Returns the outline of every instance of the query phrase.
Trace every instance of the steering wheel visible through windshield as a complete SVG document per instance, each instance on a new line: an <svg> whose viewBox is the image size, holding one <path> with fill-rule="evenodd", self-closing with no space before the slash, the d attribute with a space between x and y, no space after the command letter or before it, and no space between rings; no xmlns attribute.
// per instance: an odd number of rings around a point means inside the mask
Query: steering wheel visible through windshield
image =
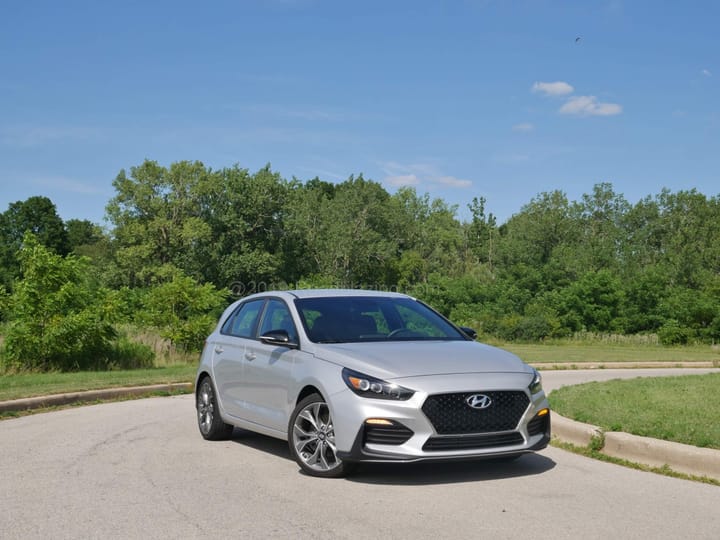
<svg viewBox="0 0 720 540"><path fill-rule="evenodd" d="M465 336L440 315L425 305L409 298L397 297L372 297L349 296L297 299L295 303L310 340L317 343L338 343L372 341L459 340L466 340Z"/></svg>

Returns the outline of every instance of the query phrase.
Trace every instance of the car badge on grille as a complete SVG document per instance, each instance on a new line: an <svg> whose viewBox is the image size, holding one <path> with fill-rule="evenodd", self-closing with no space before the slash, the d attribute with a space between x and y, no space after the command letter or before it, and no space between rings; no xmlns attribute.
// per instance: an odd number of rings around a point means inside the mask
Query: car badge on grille
<svg viewBox="0 0 720 540"><path fill-rule="evenodd" d="M475 394L468 396L465 400L466 404L470 407L476 409L486 409L492 404L492 400L489 396L482 394Z"/></svg>

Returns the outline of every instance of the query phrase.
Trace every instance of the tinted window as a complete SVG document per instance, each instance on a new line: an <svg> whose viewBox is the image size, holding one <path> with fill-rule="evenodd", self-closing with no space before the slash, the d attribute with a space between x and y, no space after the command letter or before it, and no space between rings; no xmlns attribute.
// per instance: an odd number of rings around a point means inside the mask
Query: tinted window
<svg viewBox="0 0 720 540"><path fill-rule="evenodd" d="M342 342L373 341L458 340L465 340L464 336L441 316L423 304L408 298L358 297L328 297L326 298L299 299L295 302L310 339L315 342L337 343Z"/></svg>
<svg viewBox="0 0 720 540"><path fill-rule="evenodd" d="M282 300L272 299L268 301L259 334L261 335L267 332L275 330L285 330L290 337L291 341L297 342L298 339L296 330L289 310L287 306Z"/></svg>
<svg viewBox="0 0 720 540"><path fill-rule="evenodd" d="M250 338L254 337L260 313L266 300L253 300L243 304L231 315L223 326L222 333L239 337Z"/></svg>

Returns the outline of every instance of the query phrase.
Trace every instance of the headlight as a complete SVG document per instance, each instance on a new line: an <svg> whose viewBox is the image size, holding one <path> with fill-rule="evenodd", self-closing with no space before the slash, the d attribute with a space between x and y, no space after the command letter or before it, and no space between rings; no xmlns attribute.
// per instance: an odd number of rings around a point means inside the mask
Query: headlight
<svg viewBox="0 0 720 540"><path fill-rule="evenodd" d="M534 373L533 379L531 383L528 388L533 395L542 391L542 378L540 373L535 369L533 369L533 375Z"/></svg>
<svg viewBox="0 0 720 540"><path fill-rule="evenodd" d="M363 397L371 398L395 400L408 400L415 392L395 384L391 383L345 368L341 371L343 379L349 388L355 393Z"/></svg>

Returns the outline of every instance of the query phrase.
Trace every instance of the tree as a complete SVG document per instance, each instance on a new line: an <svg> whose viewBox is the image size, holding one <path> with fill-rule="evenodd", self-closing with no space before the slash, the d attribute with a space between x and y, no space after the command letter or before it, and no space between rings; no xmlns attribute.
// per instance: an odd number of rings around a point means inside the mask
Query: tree
<svg viewBox="0 0 720 540"><path fill-rule="evenodd" d="M492 213L486 214L485 210L486 200L484 197L478 198L474 197L468 208L472 214L472 219L468 226L468 241L470 249L477 261L483 263L487 263L491 269L494 261L498 234L495 217Z"/></svg>
<svg viewBox="0 0 720 540"><path fill-rule="evenodd" d="M47 197L33 196L24 201L18 201L10 204L7 210L0 215L0 279L0 283L11 289L13 279L17 278L20 266L16 256L17 251L21 248L24 235L28 231L32 233L40 244L55 253L62 256L66 255L70 249L66 230L62 219L58 216L55 205Z"/></svg>
<svg viewBox="0 0 720 540"><path fill-rule="evenodd" d="M432 273L440 272L445 275L460 276L465 272L465 258L462 253L464 244L463 230L455 215L457 208L449 205L441 199L431 199L427 193L420 197L412 187L405 187L398 190L391 198L391 206L389 210L392 220L388 233L397 238L400 257L398 262L399 284L403 287L409 287L417 283L426 283Z"/></svg>
<svg viewBox="0 0 720 540"><path fill-rule="evenodd" d="M163 281L148 289L141 298L142 311L137 318L142 322L158 328L162 337L168 339L175 345L186 351L200 351L205 339L216 322L221 308L225 306L227 293L216 289L212 284L201 284L191 277L170 266L165 266L163 270Z"/></svg>
<svg viewBox="0 0 720 540"><path fill-rule="evenodd" d="M211 238L211 228L203 217L207 212L203 203L216 204L212 174L199 162L180 162L172 164L168 170L153 161L146 160L141 166L131 168L129 177L123 169L112 183L117 193L108 204L106 210L109 219L114 225L114 238L117 246L116 261L123 281L118 284L135 286L147 284L150 277L145 270L171 263L198 277L202 277Z"/></svg>
<svg viewBox="0 0 720 540"><path fill-rule="evenodd" d="M276 276L281 263L280 252L283 212L288 186L268 165L253 175L238 167L212 171L199 162L176 162L165 168L152 161L145 161L141 166L131 168L130 175L122 170L113 183L117 193L107 206L108 218L115 225L116 261L122 271L120 284L138 286L148 285L154 269L171 264L197 280L211 282L220 287L228 287L233 281L270 280Z"/></svg>
<svg viewBox="0 0 720 540"><path fill-rule="evenodd" d="M85 246L90 246L102 241L105 237L102 228L88 220L70 219L65 222L69 251L74 251Z"/></svg>
<svg viewBox="0 0 720 540"><path fill-rule="evenodd" d="M622 227L625 216L631 207L621 194L616 194L610 183L601 183L594 186L592 194L583 194L581 203L575 203L573 208L576 218L581 225L582 235L577 246L576 257L584 263L586 270L617 269L621 260L621 244L624 240L625 233Z"/></svg>
<svg viewBox="0 0 720 540"><path fill-rule="evenodd" d="M393 265L397 252L398 240L390 231L394 230L394 219L389 195L379 183L364 179L361 175L356 178L352 176L329 191L323 184L314 183L300 188L292 197L284 223L287 231L286 249L296 242L302 247L302 257L310 260L303 270L314 274L302 276L316 282L318 278L335 285L353 287L383 285L393 281Z"/></svg>
<svg viewBox="0 0 720 540"><path fill-rule="evenodd" d="M71 255L63 257L42 245L32 233L26 232L22 240L22 246L18 254L22 277L17 283L9 300L10 321L5 338L5 362L12 368L44 371L53 370L63 371L104 367L112 355L112 343L116 335L110 323L108 310L104 304L105 291L97 288L89 277L89 260Z"/></svg>
<svg viewBox="0 0 720 540"><path fill-rule="evenodd" d="M269 283L280 278L280 271L283 265L282 252L284 230L285 210L292 185L282 179L279 174L273 172L269 164L253 174L237 166L217 172L213 179L213 189L216 197L212 204L204 205L203 218L209 226L212 242L205 265L209 262L215 274L206 276L206 280L214 283L219 287L227 287L233 282Z"/></svg>

